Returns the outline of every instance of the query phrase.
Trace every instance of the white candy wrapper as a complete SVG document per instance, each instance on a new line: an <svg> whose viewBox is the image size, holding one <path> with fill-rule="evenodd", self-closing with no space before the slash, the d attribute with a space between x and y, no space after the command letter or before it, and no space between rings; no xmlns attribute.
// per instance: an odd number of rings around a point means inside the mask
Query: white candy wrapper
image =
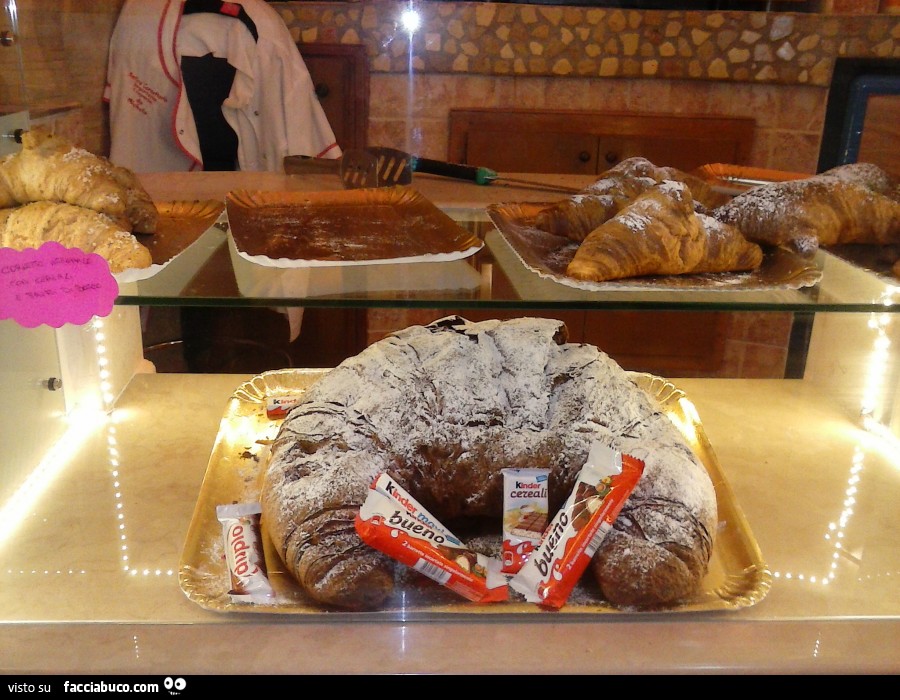
<svg viewBox="0 0 900 700"><path fill-rule="evenodd" d="M502 528L503 539L502 546L502 572L510 574L517 573L540 541L548 523L548 490L550 470L545 468L509 468L502 470L504 481L504 506Z"/></svg>
<svg viewBox="0 0 900 700"><path fill-rule="evenodd" d="M257 503L235 503L216 506L217 519L222 523L225 552L231 583L229 594L233 602L269 602L274 592L269 581L265 563L260 524L261 505Z"/></svg>

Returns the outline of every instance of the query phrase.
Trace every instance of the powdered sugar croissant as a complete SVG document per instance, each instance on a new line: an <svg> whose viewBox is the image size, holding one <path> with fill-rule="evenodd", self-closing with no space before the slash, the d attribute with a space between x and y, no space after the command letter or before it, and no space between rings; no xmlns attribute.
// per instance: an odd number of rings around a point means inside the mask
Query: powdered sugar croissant
<svg viewBox="0 0 900 700"><path fill-rule="evenodd" d="M900 243L900 201L895 197L896 188L885 173L878 173L874 166L863 168L861 163L833 169L807 179L761 185L737 196L730 202L714 210L713 215L718 219L738 227L745 237L758 243L790 248L810 258L819 247L843 244L884 244Z"/></svg>
<svg viewBox="0 0 900 700"><path fill-rule="evenodd" d="M762 248L746 240L736 228L722 223L705 214L695 212L690 191L684 183L665 180L638 197L614 217L591 232L581 244L567 267L567 274L577 279L596 282L647 275L674 275L711 272L744 271L758 268L763 258Z"/></svg>
<svg viewBox="0 0 900 700"><path fill-rule="evenodd" d="M729 197L716 192L702 179L671 167L660 167L643 157L632 157L621 162L603 173L600 178L575 195L549 206L537 215L534 225L539 229L580 242L594 229L610 219L638 196L661 182L668 180L682 182L690 188L694 206L705 212L724 203Z"/></svg>
<svg viewBox="0 0 900 700"><path fill-rule="evenodd" d="M106 259L113 274L132 268L146 268L152 264L151 253L131 233L119 227L108 217L93 210L63 203L42 201L0 210L0 246L21 250L25 248L38 248L46 241L54 241L71 248L77 248L87 253L95 253Z"/></svg>
<svg viewBox="0 0 900 700"><path fill-rule="evenodd" d="M22 149L0 161L0 208L40 201L61 202L94 210L117 220L122 228L142 233L153 233L156 228L158 213L151 199L131 171L114 165L106 159L79 148L63 137L41 128L33 128L22 135Z"/></svg>

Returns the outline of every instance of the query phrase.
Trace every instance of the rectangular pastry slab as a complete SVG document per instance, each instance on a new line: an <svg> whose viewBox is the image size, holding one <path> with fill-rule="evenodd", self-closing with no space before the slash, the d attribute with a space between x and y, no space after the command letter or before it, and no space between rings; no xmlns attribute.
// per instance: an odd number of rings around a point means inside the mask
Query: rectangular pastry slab
<svg viewBox="0 0 900 700"><path fill-rule="evenodd" d="M388 188L371 188L341 191L303 192L234 191L227 193L226 204L231 237L238 253L251 262L274 267L291 267L365 265L405 262L438 262L466 258L481 249L483 242L456 222L414 188L397 186Z"/></svg>

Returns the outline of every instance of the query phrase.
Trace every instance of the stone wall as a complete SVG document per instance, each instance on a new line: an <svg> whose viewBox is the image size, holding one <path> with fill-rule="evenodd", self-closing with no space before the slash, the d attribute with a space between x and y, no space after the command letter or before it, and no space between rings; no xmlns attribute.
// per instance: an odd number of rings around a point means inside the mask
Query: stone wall
<svg viewBox="0 0 900 700"><path fill-rule="evenodd" d="M838 56L890 58L900 56L900 17L893 15L827 15L806 13L651 11L479 2L417 2L423 25L412 36L400 26L400 14L409 4L404 0L375 0L363 2L273 2L298 42L362 43L368 48L371 74L369 144L392 146L436 158L446 157L448 110L455 107L544 107L686 114L698 113L756 117L758 130L751 165L806 172L816 167L832 66ZM21 82L13 50L0 50L0 103L22 102L22 82L34 117L54 120L92 151L108 153L108 129L101 100L105 76L107 43L123 0L17 0L25 78Z"/></svg>

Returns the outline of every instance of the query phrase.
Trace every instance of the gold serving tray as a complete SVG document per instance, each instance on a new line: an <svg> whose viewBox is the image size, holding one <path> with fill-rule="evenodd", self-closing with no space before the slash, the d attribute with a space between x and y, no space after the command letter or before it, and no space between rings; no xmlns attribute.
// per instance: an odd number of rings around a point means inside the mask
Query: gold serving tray
<svg viewBox="0 0 900 700"><path fill-rule="evenodd" d="M811 174L777 170L757 167L718 163L709 163L694 170L694 174L706 180L713 185L722 185L733 190L733 192L742 192L759 185L763 185L775 182L782 182L809 178Z"/></svg>
<svg viewBox="0 0 900 700"><path fill-rule="evenodd" d="M197 200L193 201L177 201L156 203L159 216L157 230L152 234L135 234L136 238L150 250L154 265L165 265L190 246L214 223L225 208L224 202L213 200Z"/></svg>
<svg viewBox="0 0 900 700"><path fill-rule="evenodd" d="M533 226L536 216L554 202L510 202L487 205L487 214L525 267L541 277L569 287L590 291L630 290L635 291L723 291L730 292L798 289L815 285L823 275L813 262L784 249L765 250L762 264L756 271L635 277L604 282L587 282L575 279L566 274L566 267L573 257L579 244L567 238L549 233Z"/></svg>
<svg viewBox="0 0 900 700"><path fill-rule="evenodd" d="M150 266L143 268L130 268L114 275L119 283L129 283L150 279L167 267L172 261L189 248L208 230L215 224L225 208L224 202L212 200L187 200L185 201L154 202L159 215L155 233L134 233L134 237L150 251L152 261Z"/></svg>
<svg viewBox="0 0 900 700"><path fill-rule="evenodd" d="M328 370L316 369L291 369L266 372L238 386L226 406L186 539L178 572L179 585L190 600L209 610L231 613L254 613L320 615L374 619L423 619L453 615L552 615L645 614L613 607L602 600L586 575L576 588L565 606L559 611L548 612L531 603L515 601L485 605L471 603L398 563L398 596L380 611L362 613L336 612L308 600L284 568L262 524L266 563L276 596L270 604L233 603L228 595L230 580L224 557L221 526L216 517L216 505L237 502L258 502L261 475L268 456L268 446L277 433L282 419L273 420L266 417L266 403L269 398L297 396ZM748 524L724 476L694 408L683 392L665 379L642 373L629 373L637 384L658 402L684 435L710 474L718 500L718 529L708 574L695 598L684 604L656 612L665 613L729 610L750 607L766 597L772 578ZM499 533L487 536L499 540Z"/></svg>
<svg viewBox="0 0 900 700"><path fill-rule="evenodd" d="M252 262L275 267L294 267L372 264L406 262L437 262L465 258L477 252L484 244L479 238L461 226L415 189L404 186L315 192L280 192L237 190L227 193L226 202L231 237L238 253Z"/></svg>

